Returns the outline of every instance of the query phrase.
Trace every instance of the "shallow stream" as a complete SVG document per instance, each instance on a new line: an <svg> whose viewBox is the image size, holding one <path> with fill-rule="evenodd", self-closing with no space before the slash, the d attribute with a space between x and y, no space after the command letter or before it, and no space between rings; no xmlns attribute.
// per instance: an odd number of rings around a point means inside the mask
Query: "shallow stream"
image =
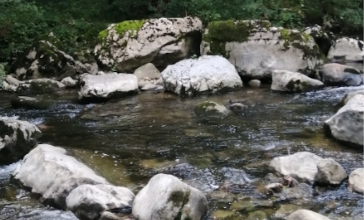
<svg viewBox="0 0 364 220"><path fill-rule="evenodd" d="M188 163L193 166L193 172L180 177L205 192L209 201L209 219L283 219L291 212L299 208L308 208L334 219L364 219L363 208L364 196L347 191L345 182L340 187L320 190L313 189L308 197L296 199L266 196L261 190L265 178L269 172L268 165L272 158L302 151L309 151L323 157L332 157L341 164L348 173L359 167L363 167L363 151L337 142L323 133L323 122L334 114L338 109L336 105L346 93L364 88L364 87L328 88L320 91L298 94L272 93L268 87L253 89L245 87L240 91L214 96L183 99L169 93L161 93L145 92L118 100L112 100L105 103L82 105L77 103L77 90L69 90L50 95L51 99L57 100L50 110L37 110L12 109L9 103L14 94L2 93L0 103L0 115L12 117L38 124L43 133L40 142L63 147L114 184L128 187L136 194L159 169L184 163ZM35 197L11 181L10 175L16 164L0 167L0 219L76 219L71 213L54 210L39 203ZM240 113L224 117L198 117L193 110L199 103L206 100L216 101L226 104L231 100L239 100L248 107ZM236 186L226 186L226 180L235 178L230 176L240 177L247 182Z"/></svg>

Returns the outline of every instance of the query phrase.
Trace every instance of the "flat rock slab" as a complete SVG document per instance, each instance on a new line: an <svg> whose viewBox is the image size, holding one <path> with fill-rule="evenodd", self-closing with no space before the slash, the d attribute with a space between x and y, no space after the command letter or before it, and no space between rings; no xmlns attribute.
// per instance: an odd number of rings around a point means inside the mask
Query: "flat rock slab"
<svg viewBox="0 0 364 220"><path fill-rule="evenodd" d="M132 74L121 74L111 73L113 74L97 75L91 75L87 74L80 78L80 84L81 87L79 93L79 99L82 101L91 101L89 102L100 100L106 100L112 98L121 97L129 94L138 93L138 80L136 76Z"/></svg>

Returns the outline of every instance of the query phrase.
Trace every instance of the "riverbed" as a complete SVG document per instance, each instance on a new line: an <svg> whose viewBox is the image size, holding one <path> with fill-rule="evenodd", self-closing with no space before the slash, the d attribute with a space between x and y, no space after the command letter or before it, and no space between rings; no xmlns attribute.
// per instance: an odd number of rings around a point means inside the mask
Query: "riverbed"
<svg viewBox="0 0 364 220"><path fill-rule="evenodd" d="M0 115L16 118L38 124L43 134L39 142L63 147L112 183L130 188L135 194L146 184L153 174L166 167L187 163L195 168L198 182L191 177L181 177L205 192L209 202L209 214L206 219L283 219L293 210L300 208L307 208L325 215L332 219L364 219L363 209L364 201L363 195L348 192L345 182L339 187L320 190L313 189L310 199L287 199L267 197L260 189L269 171L268 164L275 157L303 151L309 151L323 157L332 157L343 166L347 173L363 166L363 150L340 143L323 133L323 122L334 114L340 108L336 105L346 93L364 89L364 86L356 87L326 88L322 90L298 94L273 93L267 85L256 89L247 87L239 91L218 95L183 99L171 93L142 92L136 95L103 103L82 105L77 102L77 90L65 90L47 95L49 99L56 100L49 110L11 109L10 100L16 95L8 93L1 93L0 108ZM6 166L0 166L0 219L77 219L72 213L60 211L42 205L36 197L11 180L10 175L18 163ZM244 103L246 109L226 116L204 117L195 115L194 108L200 103L207 100L215 101L228 105L230 101ZM226 189L225 184L227 169L240 170L242 177L248 181L242 186Z"/></svg>

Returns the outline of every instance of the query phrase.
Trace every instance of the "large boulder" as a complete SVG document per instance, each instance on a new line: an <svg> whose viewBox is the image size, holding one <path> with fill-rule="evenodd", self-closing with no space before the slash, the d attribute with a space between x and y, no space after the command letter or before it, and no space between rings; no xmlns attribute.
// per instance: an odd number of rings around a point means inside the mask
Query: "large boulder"
<svg viewBox="0 0 364 220"><path fill-rule="evenodd" d="M292 72L285 70L275 70L272 75L272 80L271 89L274 91L278 91L299 92L304 92L323 87L324 84L320 81L315 79L313 79L303 74L296 72Z"/></svg>
<svg viewBox="0 0 364 220"><path fill-rule="evenodd" d="M322 159L322 158L312 153L308 152L299 152L294 154L286 156L277 157L272 160L269 165L270 169L282 175L288 175L293 176L303 181L313 182L318 171L317 165Z"/></svg>
<svg viewBox="0 0 364 220"><path fill-rule="evenodd" d="M331 47L331 46L335 44L335 36L332 32L326 31L320 26L318 25L314 25L316 26L308 27L304 30L305 35L306 34L308 34L312 36L316 42L320 49L324 54L325 55L327 55Z"/></svg>
<svg viewBox="0 0 364 220"><path fill-rule="evenodd" d="M325 216L322 215L318 213L314 212L310 210L301 209L294 212L287 217L287 220L331 220Z"/></svg>
<svg viewBox="0 0 364 220"><path fill-rule="evenodd" d="M331 63L323 65L322 70L322 81L323 81L325 85L338 86L358 86L363 84L364 82L364 77L360 72L360 71L352 67L346 65L342 65L337 63Z"/></svg>
<svg viewBox="0 0 364 220"><path fill-rule="evenodd" d="M354 94L356 95L348 96L352 98L345 97L341 103L346 104L341 108L340 108L336 114L327 120L325 122L324 126L325 130L335 138L342 141L355 145L359 145L361 149L363 146L363 137L364 129L363 131L364 115L364 94L360 93Z"/></svg>
<svg viewBox="0 0 364 220"><path fill-rule="evenodd" d="M226 59L220 56L210 56L206 55L196 59L187 59L179 62L173 65L168 66L161 74L164 82L165 90L173 92L182 96L195 96L201 93L214 93L227 91L241 88L243 85L242 81L233 65Z"/></svg>
<svg viewBox="0 0 364 220"><path fill-rule="evenodd" d="M330 158L326 159L323 159L317 163L317 167L318 171L316 175L315 181L321 184L330 184L335 185L340 184L343 180L347 178L347 174L346 172L341 165L334 160Z"/></svg>
<svg viewBox="0 0 364 220"><path fill-rule="evenodd" d="M75 61L73 57L58 49L48 41L39 41L32 46L28 48L24 51L22 55L17 58L16 62L13 63L10 69L10 73L16 74L17 78L22 80L26 79L49 78L53 78L59 80L63 79L64 77L71 76L88 72L88 70L83 64L78 61Z"/></svg>
<svg viewBox="0 0 364 220"><path fill-rule="evenodd" d="M67 155L65 149L45 144L40 144L28 154L24 158L23 162L16 169L13 174L15 179L19 180L24 186L31 188L32 192L42 195L45 202L49 203L59 208L64 209L68 208L72 210L79 219L94 220L99 218L102 212L111 209L122 209L128 207L129 209L134 197L132 192L126 188L113 186L102 177L98 176L94 171L73 157Z"/></svg>
<svg viewBox="0 0 364 220"><path fill-rule="evenodd" d="M364 194L364 168L357 168L352 172L350 173L348 182L348 186L349 190L359 193Z"/></svg>
<svg viewBox="0 0 364 220"><path fill-rule="evenodd" d="M246 78L261 79L271 79L272 72L277 69L296 72L302 70L311 73L315 67L323 62L324 56L312 37L308 34L302 33L297 30L291 30L272 27L269 21L255 21L251 20L237 21L228 20L230 21L217 21L209 23L206 31L203 37L203 41L201 45L201 54L223 55L234 65L241 76Z"/></svg>
<svg viewBox="0 0 364 220"><path fill-rule="evenodd" d="M129 72L147 63L152 63L158 67L163 68L170 64L172 64L185 58L192 54L199 54L198 49L201 38L202 22L197 18L188 17L184 18L165 18L131 21L126 21L116 24L109 25L107 29L99 33L100 44L95 47L94 51L97 61L102 65L110 68L115 67L118 72Z"/></svg>
<svg viewBox="0 0 364 220"><path fill-rule="evenodd" d="M107 99L119 97L138 92L138 81L136 76L132 74L125 74L109 73L111 74L99 75L94 75L86 74L80 78L80 84L79 99L82 101L105 100Z"/></svg>
<svg viewBox="0 0 364 220"><path fill-rule="evenodd" d="M158 174L151 179L148 183L137 195L134 200L132 213L137 220L169 220L173 219L180 220L188 219L193 220L201 220L207 212L207 200L203 193L196 189L184 183L174 176L165 174Z"/></svg>
<svg viewBox="0 0 364 220"><path fill-rule="evenodd" d="M360 40L352 39L353 38L344 37L344 38L337 39L335 43L330 49L328 56L329 59L332 59L339 56L339 57L343 57L344 56L346 61L356 62L361 61L363 61L364 51L364 42Z"/></svg>
<svg viewBox="0 0 364 220"><path fill-rule="evenodd" d="M28 122L14 119L6 117L0 117L0 164L6 164L14 162L20 159L30 151L37 143L37 138L41 137L41 132L35 125Z"/></svg>
<svg viewBox="0 0 364 220"><path fill-rule="evenodd" d="M134 75L136 75L138 79L138 84L139 88L142 88L148 85L154 85L155 88L159 82L161 78L161 74L159 70L151 63L148 63L138 68L134 71Z"/></svg>

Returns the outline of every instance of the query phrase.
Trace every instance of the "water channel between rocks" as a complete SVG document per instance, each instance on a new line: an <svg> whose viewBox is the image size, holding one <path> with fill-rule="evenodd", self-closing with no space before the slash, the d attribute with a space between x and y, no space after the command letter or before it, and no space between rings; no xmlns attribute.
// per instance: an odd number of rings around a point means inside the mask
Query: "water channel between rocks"
<svg viewBox="0 0 364 220"><path fill-rule="evenodd" d="M14 95L6 93L1 93L0 108L0 115L19 118L39 125L43 133L40 142L63 147L114 184L129 187L135 194L145 185L157 169L186 162L195 167L196 178L188 177L197 186L204 190L209 200L210 216L231 219L283 219L286 215L299 207L308 208L323 214L333 219L363 219L364 196L349 192L344 185L315 194L311 199L288 200L263 196L260 191L262 179L269 173L268 164L272 158L301 151L309 151L323 157L332 157L341 164L348 173L359 167L363 167L362 151L343 145L324 135L323 130L323 122L334 114L339 109L336 105L347 92L364 89L363 87L329 88L320 91L298 94L288 94L274 93L267 87L256 89L244 88L240 91L214 96L183 99L169 93L143 93L118 100L112 100L105 103L82 105L77 103L77 90L69 90L54 94L51 98L57 100L50 110L41 110L11 109L10 100ZM0 166L0 219L40 219L76 219L71 213L58 211L43 207L33 196L10 180L10 175L16 164L8 166ZM216 101L226 104L231 100L241 101L249 107L240 113L224 117L205 118L196 116L194 109L199 103L206 100ZM231 170L226 168L233 168L246 171L243 178L248 180L244 187L226 190L224 183Z"/></svg>

